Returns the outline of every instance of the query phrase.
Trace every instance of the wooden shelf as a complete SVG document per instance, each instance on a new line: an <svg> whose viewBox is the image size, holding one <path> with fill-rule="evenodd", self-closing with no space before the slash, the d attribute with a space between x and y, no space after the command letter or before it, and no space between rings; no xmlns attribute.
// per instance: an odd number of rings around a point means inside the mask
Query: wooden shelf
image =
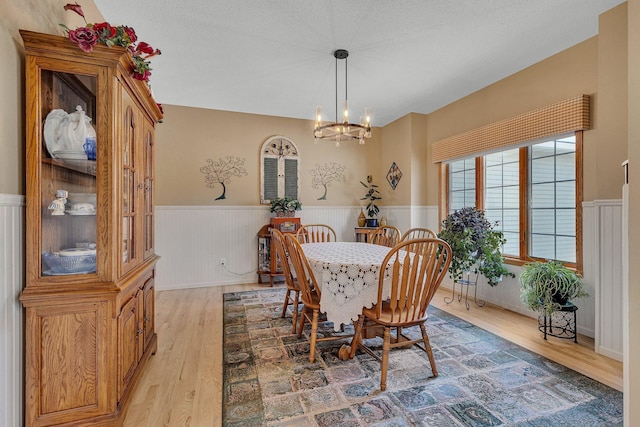
<svg viewBox="0 0 640 427"><path fill-rule="evenodd" d="M46 164L50 164L59 167L95 177L96 175L96 160L74 160L60 159L46 158L41 161Z"/></svg>

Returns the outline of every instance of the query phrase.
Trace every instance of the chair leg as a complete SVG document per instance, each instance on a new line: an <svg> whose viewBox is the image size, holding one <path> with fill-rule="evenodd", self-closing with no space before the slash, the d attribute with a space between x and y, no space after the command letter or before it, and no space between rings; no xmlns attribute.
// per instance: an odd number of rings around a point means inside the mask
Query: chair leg
<svg viewBox="0 0 640 427"><path fill-rule="evenodd" d="M303 306L303 308L300 314L300 318L301 317L299 322L297 338L301 338L306 316L307 310L306 306Z"/></svg>
<svg viewBox="0 0 640 427"><path fill-rule="evenodd" d="M400 326L396 328L396 343L399 343L402 339L402 327Z"/></svg>
<svg viewBox="0 0 640 427"><path fill-rule="evenodd" d="M381 380L380 387L381 391L386 391L386 382L388 363L388 358L390 346L390 328L385 326L384 331L382 356L381 369Z"/></svg>
<svg viewBox="0 0 640 427"><path fill-rule="evenodd" d="M281 318L284 318L286 314L286 312L288 305L290 297L291 290L289 289L287 289L283 305L282 313L281 314Z"/></svg>
<svg viewBox="0 0 640 427"><path fill-rule="evenodd" d="M293 304L292 328L292 334L296 333L296 330L298 318L299 295L299 291L294 291L294 294L295 298Z"/></svg>
<svg viewBox="0 0 640 427"><path fill-rule="evenodd" d="M425 324L421 324L420 327L422 334L425 347L429 360L433 374L434 378L438 376L435 359L433 355L432 348L431 348L428 336L426 332Z"/></svg>
<svg viewBox="0 0 640 427"><path fill-rule="evenodd" d="M362 330L364 322L364 316L359 314L358 320L355 326L354 334L350 348L349 359L353 359L356 351L358 347L362 340Z"/></svg>
<svg viewBox="0 0 640 427"><path fill-rule="evenodd" d="M310 351L309 362L312 363L314 362L315 354L315 349L317 338L318 320L319 316L319 312L318 308L313 310L312 325L310 341Z"/></svg>

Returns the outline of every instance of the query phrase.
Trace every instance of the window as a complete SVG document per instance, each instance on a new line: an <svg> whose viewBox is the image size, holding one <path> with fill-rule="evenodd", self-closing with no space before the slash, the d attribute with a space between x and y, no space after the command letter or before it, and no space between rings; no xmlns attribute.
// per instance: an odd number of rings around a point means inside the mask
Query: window
<svg viewBox="0 0 640 427"><path fill-rule="evenodd" d="M484 205L487 219L492 222L498 221L499 227L507 240L502 250L503 254L518 257L520 244L520 221L519 156L519 148L509 150L485 156L485 182Z"/></svg>
<svg viewBox="0 0 640 427"><path fill-rule="evenodd" d="M448 206L450 212L465 206L475 206L484 210L489 221L498 221L498 227L504 234L507 240L502 253L510 260L528 261L532 258L557 259L576 266L580 258L580 249L575 242L580 240L578 219L581 212L581 201L576 190L581 184L581 151L582 131L569 136L556 138L521 148L515 148L489 154L479 158L469 158L448 163Z"/></svg>
<svg viewBox="0 0 640 427"><path fill-rule="evenodd" d="M532 257L555 259L575 263L576 259L576 156L576 147L575 136L530 146L528 150L529 158L529 211L530 223L529 230L531 238L529 242L529 252Z"/></svg>
<svg viewBox="0 0 640 427"><path fill-rule="evenodd" d="M476 168L475 159L465 159L457 161L451 162L449 166L449 187L450 191L449 204L449 210L452 211L465 207L476 205L476 179L475 181Z"/></svg>
<svg viewBox="0 0 640 427"><path fill-rule="evenodd" d="M296 146L292 141L285 137L281 136L275 136L266 140L261 149L261 203L268 204L272 199L285 197L293 199L298 199L298 186L299 174L298 169L299 163L299 154Z"/></svg>

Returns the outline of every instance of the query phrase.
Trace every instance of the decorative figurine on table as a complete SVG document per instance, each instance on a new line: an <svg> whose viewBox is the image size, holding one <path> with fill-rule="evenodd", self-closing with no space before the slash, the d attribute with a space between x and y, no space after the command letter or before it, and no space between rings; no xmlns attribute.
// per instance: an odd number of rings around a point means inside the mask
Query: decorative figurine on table
<svg viewBox="0 0 640 427"><path fill-rule="evenodd" d="M48 209L52 211L51 215L64 215L65 211L65 205L67 201L68 193L66 190L56 190L56 199L49 204Z"/></svg>

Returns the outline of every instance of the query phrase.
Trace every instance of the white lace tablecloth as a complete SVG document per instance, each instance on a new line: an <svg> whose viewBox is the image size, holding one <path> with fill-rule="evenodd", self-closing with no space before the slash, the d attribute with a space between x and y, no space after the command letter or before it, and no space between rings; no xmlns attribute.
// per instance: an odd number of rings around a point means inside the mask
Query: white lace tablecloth
<svg viewBox="0 0 640 427"><path fill-rule="evenodd" d="M321 289L321 311L327 314L327 319L333 322L335 330L339 330L341 324L347 324L356 319L364 307L370 308L377 301L378 283L381 265L390 248L383 246L357 242L327 242L323 243L309 243L301 245Z"/></svg>

